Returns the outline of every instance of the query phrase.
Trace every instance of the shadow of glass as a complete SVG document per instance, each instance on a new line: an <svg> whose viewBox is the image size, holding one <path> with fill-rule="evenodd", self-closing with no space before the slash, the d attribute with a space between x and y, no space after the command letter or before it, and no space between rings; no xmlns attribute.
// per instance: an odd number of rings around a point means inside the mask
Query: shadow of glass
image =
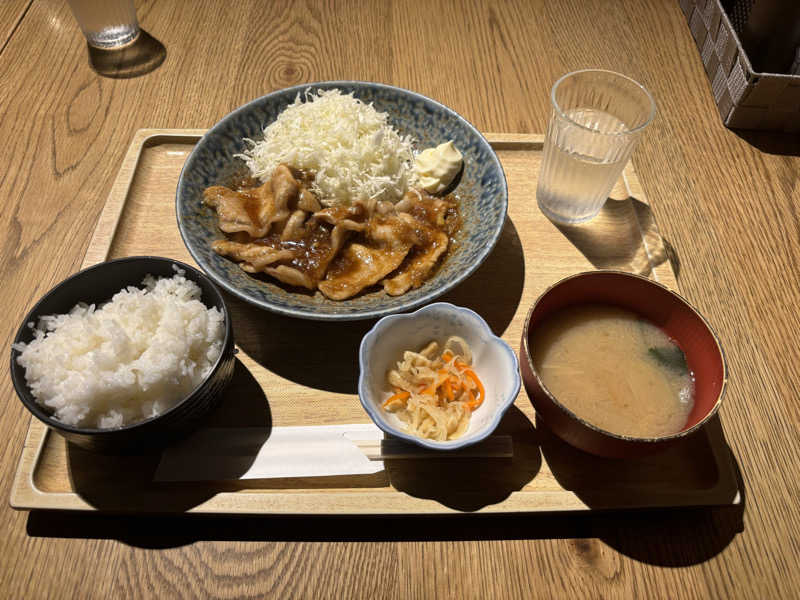
<svg viewBox="0 0 800 600"><path fill-rule="evenodd" d="M341 322L330 322L296 319L268 312L226 294L226 301L232 314L235 338L239 347L258 363L281 377L314 389L339 393L356 394L359 371L358 351L362 339L377 320ZM470 308L482 316L497 335L502 335L513 317L521 298L524 281L524 256L520 240L512 222L507 219L495 249L470 278L439 300Z"/></svg>
<svg viewBox="0 0 800 600"><path fill-rule="evenodd" d="M439 458L434 456L420 460L401 460L385 461L385 467L392 485L398 490L415 497L434 500L445 506L458 510L471 512L502 501L514 491L520 490L536 476L541 465L541 457L531 421L516 407L512 405L495 431L496 435L508 435L512 437L513 458L461 459L449 457Z"/></svg>
<svg viewBox="0 0 800 600"><path fill-rule="evenodd" d="M650 270L647 274L667 260L670 264L677 281L681 267L679 257L674 247L661 236L651 206L633 198L629 199L639 226L641 244L649 258Z"/></svg>
<svg viewBox="0 0 800 600"><path fill-rule="evenodd" d="M614 269L649 276L656 267L669 260L677 277L679 269L676 252L660 235L652 211L648 205L632 197L621 199L608 199L596 217L584 223L569 225L553 222L566 238L598 269Z"/></svg>
<svg viewBox="0 0 800 600"><path fill-rule="evenodd" d="M72 488L85 501L99 510L115 512L140 511L163 513L185 511L202 503L220 490L207 483L159 483L154 481L154 476L161 459L161 452L156 451L135 455L113 456L90 452L70 443L67 447L67 467ZM258 439L252 439L253 447L260 447L268 437L271 430L271 412L262 388L241 362L237 360L232 381L224 396L221 406L203 422L202 427L246 428L250 431L259 430ZM236 465L242 475L251 465L258 452L254 452Z"/></svg>
<svg viewBox="0 0 800 600"><path fill-rule="evenodd" d="M164 62L167 53L164 45L145 31L141 30L139 35L133 42L119 49L105 49L97 48L87 44L90 66L99 76L121 79L138 77L151 72L157 68Z"/></svg>

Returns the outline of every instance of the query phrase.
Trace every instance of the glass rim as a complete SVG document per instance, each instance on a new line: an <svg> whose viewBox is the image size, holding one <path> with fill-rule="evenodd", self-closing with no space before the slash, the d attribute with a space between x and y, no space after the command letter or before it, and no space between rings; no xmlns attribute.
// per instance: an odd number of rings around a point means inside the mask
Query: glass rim
<svg viewBox="0 0 800 600"><path fill-rule="evenodd" d="M632 78L620 73L614 71L603 69L581 69L564 74L553 84L550 95L552 105L558 116L577 127L594 133L599 135L614 136L629 136L638 132L645 128L654 120L657 108L654 99L649 91L641 84ZM556 91L559 85L568 78L584 73L597 73L611 75L628 81L641 90L649 101L650 107L650 111L648 116L644 123L633 128L626 128L624 131L612 133L604 133L577 122L568 116L562 109L556 99Z"/></svg>

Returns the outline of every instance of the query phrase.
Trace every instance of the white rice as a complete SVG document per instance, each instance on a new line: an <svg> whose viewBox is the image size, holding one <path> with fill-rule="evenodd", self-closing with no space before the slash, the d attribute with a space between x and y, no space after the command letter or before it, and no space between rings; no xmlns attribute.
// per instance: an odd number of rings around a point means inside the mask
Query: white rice
<svg viewBox="0 0 800 600"><path fill-rule="evenodd" d="M199 285L183 277L184 271L176 269L177 274L171 278L156 279L149 275L143 281L144 289L129 287L115 294L111 301L98 308L94 305L78 304L68 314L45 316L35 327L35 339L27 344L18 344L13 347L21 352L16 361L25 368L25 377L37 401L44 407L54 412L54 418L66 424L89 428L113 428L133 423L159 414L174 406L200 384L212 368L221 353L224 335L224 317L220 310L202 305Z"/></svg>

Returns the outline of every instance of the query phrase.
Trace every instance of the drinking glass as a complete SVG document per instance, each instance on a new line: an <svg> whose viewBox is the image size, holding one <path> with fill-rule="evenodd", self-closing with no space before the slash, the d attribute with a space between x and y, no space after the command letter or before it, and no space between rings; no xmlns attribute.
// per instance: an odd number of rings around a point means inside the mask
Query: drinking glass
<svg viewBox="0 0 800 600"><path fill-rule="evenodd" d="M622 171L643 131L655 117L656 108L652 96L644 87L629 77L607 70L580 70L563 75L554 85L551 92L552 112L543 149L543 158L537 186L537 200L540 210L553 221L566 224L572 224L587 221L597 215Z"/></svg>
<svg viewBox="0 0 800 600"><path fill-rule="evenodd" d="M126 45L135 40L139 35L140 31L133 0L67 0L70 7L90 46L102 49L112 50Z"/></svg>

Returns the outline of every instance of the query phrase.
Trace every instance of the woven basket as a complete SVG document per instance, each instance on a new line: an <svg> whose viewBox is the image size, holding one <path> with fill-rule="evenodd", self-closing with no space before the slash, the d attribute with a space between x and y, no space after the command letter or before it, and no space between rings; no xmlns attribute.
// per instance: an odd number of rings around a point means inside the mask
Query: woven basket
<svg viewBox="0 0 800 600"><path fill-rule="evenodd" d="M713 95L725 125L731 128L767 130L794 133L800 132L800 76L754 72L750 62L732 25L719 0L679 0L698 48L710 82Z"/></svg>

